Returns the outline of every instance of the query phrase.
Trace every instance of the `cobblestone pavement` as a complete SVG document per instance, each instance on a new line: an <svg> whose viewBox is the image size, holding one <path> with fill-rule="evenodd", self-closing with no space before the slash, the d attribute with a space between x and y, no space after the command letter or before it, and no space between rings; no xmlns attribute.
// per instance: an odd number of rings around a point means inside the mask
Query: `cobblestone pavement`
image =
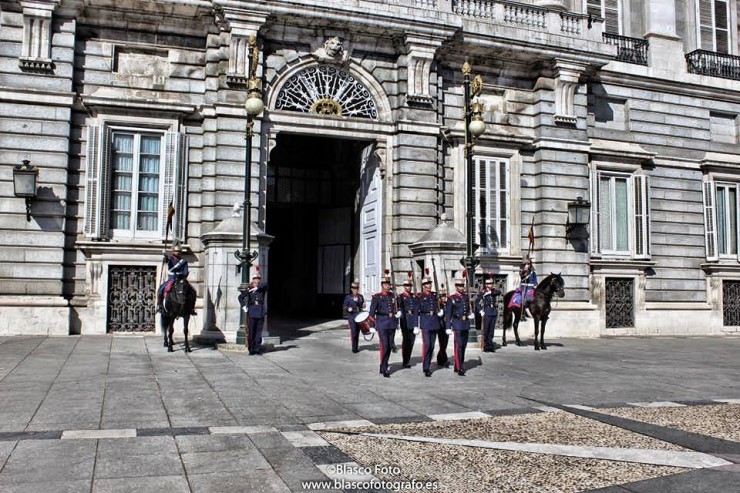
<svg viewBox="0 0 740 493"><path fill-rule="evenodd" d="M701 405L730 411L729 423L740 397L739 360L740 338L679 338L551 339L548 351L534 352L532 346L502 348L491 354L469 348L466 376L461 378L450 369L433 367L433 378L424 378L417 344L410 369L401 369L400 354L392 355L391 379L378 376L377 343L364 341L358 354L351 353L347 331L329 323L308 328L278 330L284 343L261 357L197 346L193 353L167 353L159 336L0 337L0 492L206 491L265 492L335 491L353 474L337 474L337 464L355 464L357 460L321 437L323 429L506 416L510 418L557 410L614 427L627 429L676 446L728 460L729 466L692 469L631 483L617 479L603 492L735 491L740 479L740 451L732 433L703 435L701 428L671 428L673 421L638 414L600 413L601 408L688 405L692 410ZM318 487L308 489L306 481L331 481ZM386 478L411 481L414 477L393 477L393 471ZM448 483L446 491L467 491ZM571 483L572 492L590 487ZM475 483L475 468L465 479ZM515 477L516 467L505 472Z"/></svg>

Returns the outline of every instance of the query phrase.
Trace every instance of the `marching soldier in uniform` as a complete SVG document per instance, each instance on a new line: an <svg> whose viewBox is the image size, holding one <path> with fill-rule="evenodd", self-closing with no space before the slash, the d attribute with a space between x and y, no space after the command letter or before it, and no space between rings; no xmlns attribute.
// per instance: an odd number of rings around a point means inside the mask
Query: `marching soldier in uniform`
<svg viewBox="0 0 740 493"><path fill-rule="evenodd" d="M167 266L168 279L159 288L157 294L157 306L156 313L161 313L163 308L163 301L178 276L181 276L187 279L189 272L189 266L187 261L182 256L182 247L176 244L172 249L172 254L168 253L166 249L163 252L163 259ZM191 315L196 315L196 311L192 310ZM189 288L194 291L194 288L188 284Z"/></svg>
<svg viewBox="0 0 740 493"><path fill-rule="evenodd" d="M359 292L359 283L354 281L351 285L351 290L350 294L346 295L343 304L343 308L346 314L348 323L350 330L351 345L353 354L359 352L358 344L359 342L359 330L355 322L355 318L359 312L363 310L365 306L365 299Z"/></svg>
<svg viewBox="0 0 740 493"><path fill-rule="evenodd" d="M465 279L457 279L455 282L456 292L448 297L445 307L445 319L447 326L451 328L454 334L454 350L453 354L454 364L454 371L460 376L464 376L466 373L464 366L464 360L468 337L471 326L471 320L474 320L475 316L470 310L470 301L465 289Z"/></svg>
<svg viewBox="0 0 740 493"><path fill-rule="evenodd" d="M422 291L419 295L419 319L422 336L422 369L426 377L431 377L430 365L438 332L441 326L439 315L439 305L436 293L431 291L432 279L427 276L422 281Z"/></svg>
<svg viewBox="0 0 740 493"><path fill-rule="evenodd" d="M416 295L412 294L413 283L411 277L413 273L409 272L409 278L403 282L404 291L397 297L398 307L402 314L400 320L400 324L402 335L402 368L411 368L410 361L411 355L415 341L416 334L418 333L419 311L419 301Z"/></svg>
<svg viewBox="0 0 740 493"><path fill-rule="evenodd" d="M446 368L450 368L449 359L447 353L447 348L450 334L452 336L452 331L446 323L444 315L444 310L448 298L446 288L441 287L438 294L438 303L439 311L437 312L440 328L437 332L437 334L439 341L439 346L437 356L437 365Z"/></svg>
<svg viewBox="0 0 740 493"><path fill-rule="evenodd" d="M402 316L396 305L395 293L391 291L391 280L386 269L386 275L381 282L381 292L373 295L369 310L369 315L375 319L377 333L379 342L380 372L386 378L390 377L389 366L389 360L392 346L398 323L398 319Z"/></svg>
<svg viewBox="0 0 740 493"><path fill-rule="evenodd" d="M259 272L259 267L257 266L256 271L252 278L252 284L239 295L239 301L242 308L246 315L248 332L247 337L247 342L249 355L262 354L263 350L262 345L262 332L264 323L265 311L265 299L268 286L261 281L261 276Z"/></svg>
<svg viewBox="0 0 740 493"><path fill-rule="evenodd" d="M483 352L494 352L495 348L493 340L494 330L496 323L498 312L496 298L501 295L501 291L493 287L494 281L490 277L485 280L485 286L483 291L479 293L476 299L476 309L478 310L482 320L482 328Z"/></svg>

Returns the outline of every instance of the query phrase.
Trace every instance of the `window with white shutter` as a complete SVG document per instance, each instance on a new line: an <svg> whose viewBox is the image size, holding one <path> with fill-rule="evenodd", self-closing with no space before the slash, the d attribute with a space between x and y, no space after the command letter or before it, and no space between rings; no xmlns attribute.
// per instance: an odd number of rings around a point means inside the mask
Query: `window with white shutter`
<svg viewBox="0 0 740 493"><path fill-rule="evenodd" d="M708 260L717 260L718 256L716 246L716 233L715 198L714 187L712 181L706 180L703 184L704 214L705 236L705 242L706 256Z"/></svg>
<svg viewBox="0 0 740 493"><path fill-rule="evenodd" d="M510 240L509 236L510 218L510 165L507 159L476 156L474 159L475 173L474 189L476 237L482 253L491 253L509 250Z"/></svg>
<svg viewBox="0 0 740 493"><path fill-rule="evenodd" d="M585 8L586 14L599 17L605 20L604 30L606 33L622 35L623 33L621 22L622 14L622 0L585 0Z"/></svg>
<svg viewBox="0 0 740 493"><path fill-rule="evenodd" d="M87 237L95 239L128 239L141 240L164 239L168 207L171 202L175 208L174 225L168 238L184 240L185 232L186 187L187 175L187 142L184 135L175 132L155 131L105 124L88 127L84 231Z"/></svg>
<svg viewBox="0 0 740 493"><path fill-rule="evenodd" d="M650 255L650 194L649 177L645 175L600 171L592 172L591 183L592 207L592 222L591 245L593 253L609 256L627 256L638 259L648 259Z"/></svg>
<svg viewBox="0 0 740 493"><path fill-rule="evenodd" d="M731 183L717 183L714 187L714 202L716 241L717 252L720 257L738 257L738 189L737 184Z"/></svg>
<svg viewBox="0 0 740 493"><path fill-rule="evenodd" d="M698 43L700 49L722 53L730 53L729 24L729 6L727 0L698 0L696 3L697 35Z"/></svg>

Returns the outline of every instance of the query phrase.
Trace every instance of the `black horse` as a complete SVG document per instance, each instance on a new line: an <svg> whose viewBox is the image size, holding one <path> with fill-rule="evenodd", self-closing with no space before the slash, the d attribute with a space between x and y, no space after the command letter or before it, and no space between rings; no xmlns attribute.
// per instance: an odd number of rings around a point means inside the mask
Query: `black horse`
<svg viewBox="0 0 740 493"><path fill-rule="evenodd" d="M535 330L534 333L534 350L547 349L544 342L545 326L551 310L551 303L553 296L557 293L558 297L562 298L564 294L565 283L560 274L552 273L541 282L537 286L534 290L532 299L526 303L524 293L522 293L522 302L529 311L534 321ZM509 303L515 291L509 291L504 297L504 319L502 345L506 347L506 329L511 327L513 318L513 327L517 345L522 346L519 336L518 329L522 311L520 307L509 308ZM539 325L542 322L541 333L539 331Z"/></svg>
<svg viewBox="0 0 740 493"><path fill-rule="evenodd" d="M183 318L185 341L185 352L191 352L188 337L188 329L189 319L194 308L196 299L196 292L183 276L177 276L173 285L166 296L163 305L161 313L161 322L164 338L164 347L168 347L168 352L173 352L173 341L174 323L177 318Z"/></svg>

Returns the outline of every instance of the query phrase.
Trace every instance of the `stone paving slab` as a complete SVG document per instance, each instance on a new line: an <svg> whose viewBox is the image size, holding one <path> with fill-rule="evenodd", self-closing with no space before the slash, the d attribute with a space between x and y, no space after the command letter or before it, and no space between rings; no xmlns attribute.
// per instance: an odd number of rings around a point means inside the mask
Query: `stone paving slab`
<svg viewBox="0 0 740 493"><path fill-rule="evenodd" d="M366 424L425 422L441 416L512 415L557 409L565 403L583 411L636 403L647 405L698 405L720 401L740 402L740 382L726 377L740 373L740 338L681 338L648 339L554 340L547 353L511 346L487 355L471 349L465 379L437 366L430 380L421 373L417 343L409 372L400 368L400 354L392 354L393 377L384 380L377 373L377 348L364 344L361 353L351 354L344 329L332 330L330 326L310 331L310 337L292 336L284 349L258 356L199 349L191 353L166 353L159 337L78 336L54 338L24 337L0 338L0 491L146 491L152 484L157 491L303 491L302 481L327 479L317 466L347 458L337 450L317 441L313 431L344 421ZM126 438L106 438L113 430L129 430ZM737 479L736 471L724 471L724 480ZM148 475L144 478L97 476L101 476ZM51 489L51 474L60 486ZM736 450L730 445L724 458ZM708 479L713 485L723 479Z"/></svg>

